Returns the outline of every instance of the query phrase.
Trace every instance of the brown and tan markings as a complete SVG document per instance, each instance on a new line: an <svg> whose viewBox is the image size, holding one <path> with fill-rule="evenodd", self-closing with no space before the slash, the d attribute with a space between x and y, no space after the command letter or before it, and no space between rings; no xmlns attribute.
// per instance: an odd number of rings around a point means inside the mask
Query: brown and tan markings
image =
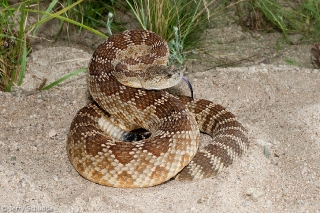
<svg viewBox="0 0 320 213"><path fill-rule="evenodd" d="M228 166L248 149L248 141L244 127L235 119L234 115L221 106L206 100L192 100L188 97L182 96L174 96L160 89L173 86L181 80L182 72L166 66L168 61L168 47L166 43L161 37L154 33L142 30L129 30L110 37L98 47L93 56L89 65L89 74L87 80L90 92L95 102L89 104L78 112L71 125L67 143L67 149L70 161L79 173L87 179L100 184L115 187L131 188L152 186L160 184L172 178L183 180L201 179L215 175L222 169ZM129 132L139 128L146 129L151 133L151 137L139 141L125 142L122 137ZM211 143L205 147L203 151L198 151L200 131L210 134L213 139Z"/></svg>

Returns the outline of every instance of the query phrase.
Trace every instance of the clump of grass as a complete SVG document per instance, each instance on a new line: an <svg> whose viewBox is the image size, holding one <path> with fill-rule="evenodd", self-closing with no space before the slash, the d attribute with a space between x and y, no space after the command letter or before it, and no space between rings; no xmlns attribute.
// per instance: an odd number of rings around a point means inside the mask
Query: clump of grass
<svg viewBox="0 0 320 213"><path fill-rule="evenodd" d="M303 27L302 25L303 32L305 32L306 33L308 37L314 38L316 39L313 39L318 41L320 36L320 2L317 0L308 0L310 1L305 1L300 5L301 11L301 12L303 15L305 21L305 25Z"/></svg>
<svg viewBox="0 0 320 213"><path fill-rule="evenodd" d="M23 80L26 68L26 59L28 54L31 50L29 39L30 35L36 33L40 25L54 18L58 19L86 29L102 37L108 37L100 32L79 22L66 18L64 15L67 11L74 7L84 0L79 0L57 11L53 10L59 2L56 0L52 1L47 7L42 10L39 9L40 0L27 0L13 5L9 5L7 0L0 3L0 58L0 89L10 92L14 84L15 85L20 86ZM37 16L38 21L27 27L27 20L30 14Z"/></svg>
<svg viewBox="0 0 320 213"><path fill-rule="evenodd" d="M86 0L64 13L63 16L70 19L80 23L86 26L89 26L94 29L103 28L108 30L112 29L117 30L123 29L120 24L112 23L112 27L109 21L110 19L109 14L115 14L114 8L115 8L116 1L112 0ZM74 0L64 0L61 7L66 7L73 4ZM64 21L62 20L60 24L59 33L61 32ZM80 32L82 29L82 27L77 28Z"/></svg>
<svg viewBox="0 0 320 213"><path fill-rule="evenodd" d="M212 15L214 10L211 6L217 1L211 1L208 3L204 0L164 0L160 1L146 0L131 0L133 1L125 0L143 29L155 32L169 42L170 54L171 52L170 64L175 63L182 64L185 58L184 50L194 47L195 42L197 41L196 36L200 34L204 30Z"/></svg>
<svg viewBox="0 0 320 213"><path fill-rule="evenodd" d="M276 0L250 0L237 5L237 11L239 16L240 24L243 26L252 30L268 31L273 30L280 30L283 34L286 41L289 42L288 35L292 33L299 33L304 35L312 40L318 39L320 35L320 2L317 0L306 0L301 3L295 3L288 1L281 4Z"/></svg>
<svg viewBox="0 0 320 213"><path fill-rule="evenodd" d="M114 13L112 5L113 5L113 1L93 0L87 0L77 5L71 9L66 12L66 16L71 19L78 22L96 29L99 27L105 27L106 25L107 20L107 16L109 12L113 12ZM66 0L65 3L66 5L70 5L74 2L71 0Z"/></svg>
<svg viewBox="0 0 320 213"><path fill-rule="evenodd" d="M298 62L297 64L296 60L286 57L284 61L291 65L296 66L298 66Z"/></svg>
<svg viewBox="0 0 320 213"><path fill-rule="evenodd" d="M0 29L2 29L0 32L0 78L0 85L1 89L8 92L11 91L12 87L16 82L20 86L22 82L25 72L26 66L26 58L28 54L31 50L27 37L27 35L24 31L25 23L27 19L27 12L19 8L26 8L26 4L28 4L24 2L20 4L18 8L13 8L9 6L7 1L3 1L5 2L0 3L1 10L0 17ZM15 21L16 16L19 15L19 25L15 30L12 26ZM17 14L17 10L21 13Z"/></svg>

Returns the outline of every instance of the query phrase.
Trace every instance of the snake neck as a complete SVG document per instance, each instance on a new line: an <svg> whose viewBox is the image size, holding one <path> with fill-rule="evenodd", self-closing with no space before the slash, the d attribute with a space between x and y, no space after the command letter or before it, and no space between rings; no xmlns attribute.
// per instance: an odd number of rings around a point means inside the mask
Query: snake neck
<svg viewBox="0 0 320 213"><path fill-rule="evenodd" d="M115 77L111 76L97 78L94 76L89 75L88 80L89 90L93 98L98 104L102 108L116 119L120 120L129 125L136 125L147 130L152 131L153 129L157 129L165 122L165 118L173 117L171 122L179 122L179 117L182 112L187 110L185 105L174 96L164 91L158 90L149 90L132 88L123 85L118 82Z"/></svg>

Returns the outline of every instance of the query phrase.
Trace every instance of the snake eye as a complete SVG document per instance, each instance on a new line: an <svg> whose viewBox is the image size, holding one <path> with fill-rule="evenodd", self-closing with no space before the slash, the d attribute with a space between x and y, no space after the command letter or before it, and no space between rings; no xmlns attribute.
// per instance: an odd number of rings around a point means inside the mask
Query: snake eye
<svg viewBox="0 0 320 213"><path fill-rule="evenodd" d="M172 75L170 72L168 75L167 73L167 77L170 77L168 78L172 77Z"/></svg>

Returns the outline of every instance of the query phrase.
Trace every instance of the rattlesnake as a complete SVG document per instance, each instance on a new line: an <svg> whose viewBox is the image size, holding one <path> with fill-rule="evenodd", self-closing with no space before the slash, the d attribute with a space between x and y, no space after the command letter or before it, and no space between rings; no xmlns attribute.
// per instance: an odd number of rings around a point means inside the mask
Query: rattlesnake
<svg viewBox="0 0 320 213"><path fill-rule="evenodd" d="M98 47L94 53L89 65L89 74L87 80L90 92L94 100L78 112L71 125L67 143L67 150L71 163L81 175L91 181L108 186L130 188L153 186L164 182L172 178L183 180L200 179L212 176L229 165L246 151L248 147L248 141L245 128L235 119L234 115L221 106L207 100L197 99L193 100L189 97L172 95L162 89L177 84L183 75L179 70L166 66L168 61L168 48L166 43L161 37L154 33L142 30L128 30L110 37ZM126 142L135 134L129 132L138 128L143 128L152 133L150 137L137 141ZM200 131L210 134L213 138L212 142L205 147L203 151L198 151ZM158 73L160 77L154 75Z"/></svg>

